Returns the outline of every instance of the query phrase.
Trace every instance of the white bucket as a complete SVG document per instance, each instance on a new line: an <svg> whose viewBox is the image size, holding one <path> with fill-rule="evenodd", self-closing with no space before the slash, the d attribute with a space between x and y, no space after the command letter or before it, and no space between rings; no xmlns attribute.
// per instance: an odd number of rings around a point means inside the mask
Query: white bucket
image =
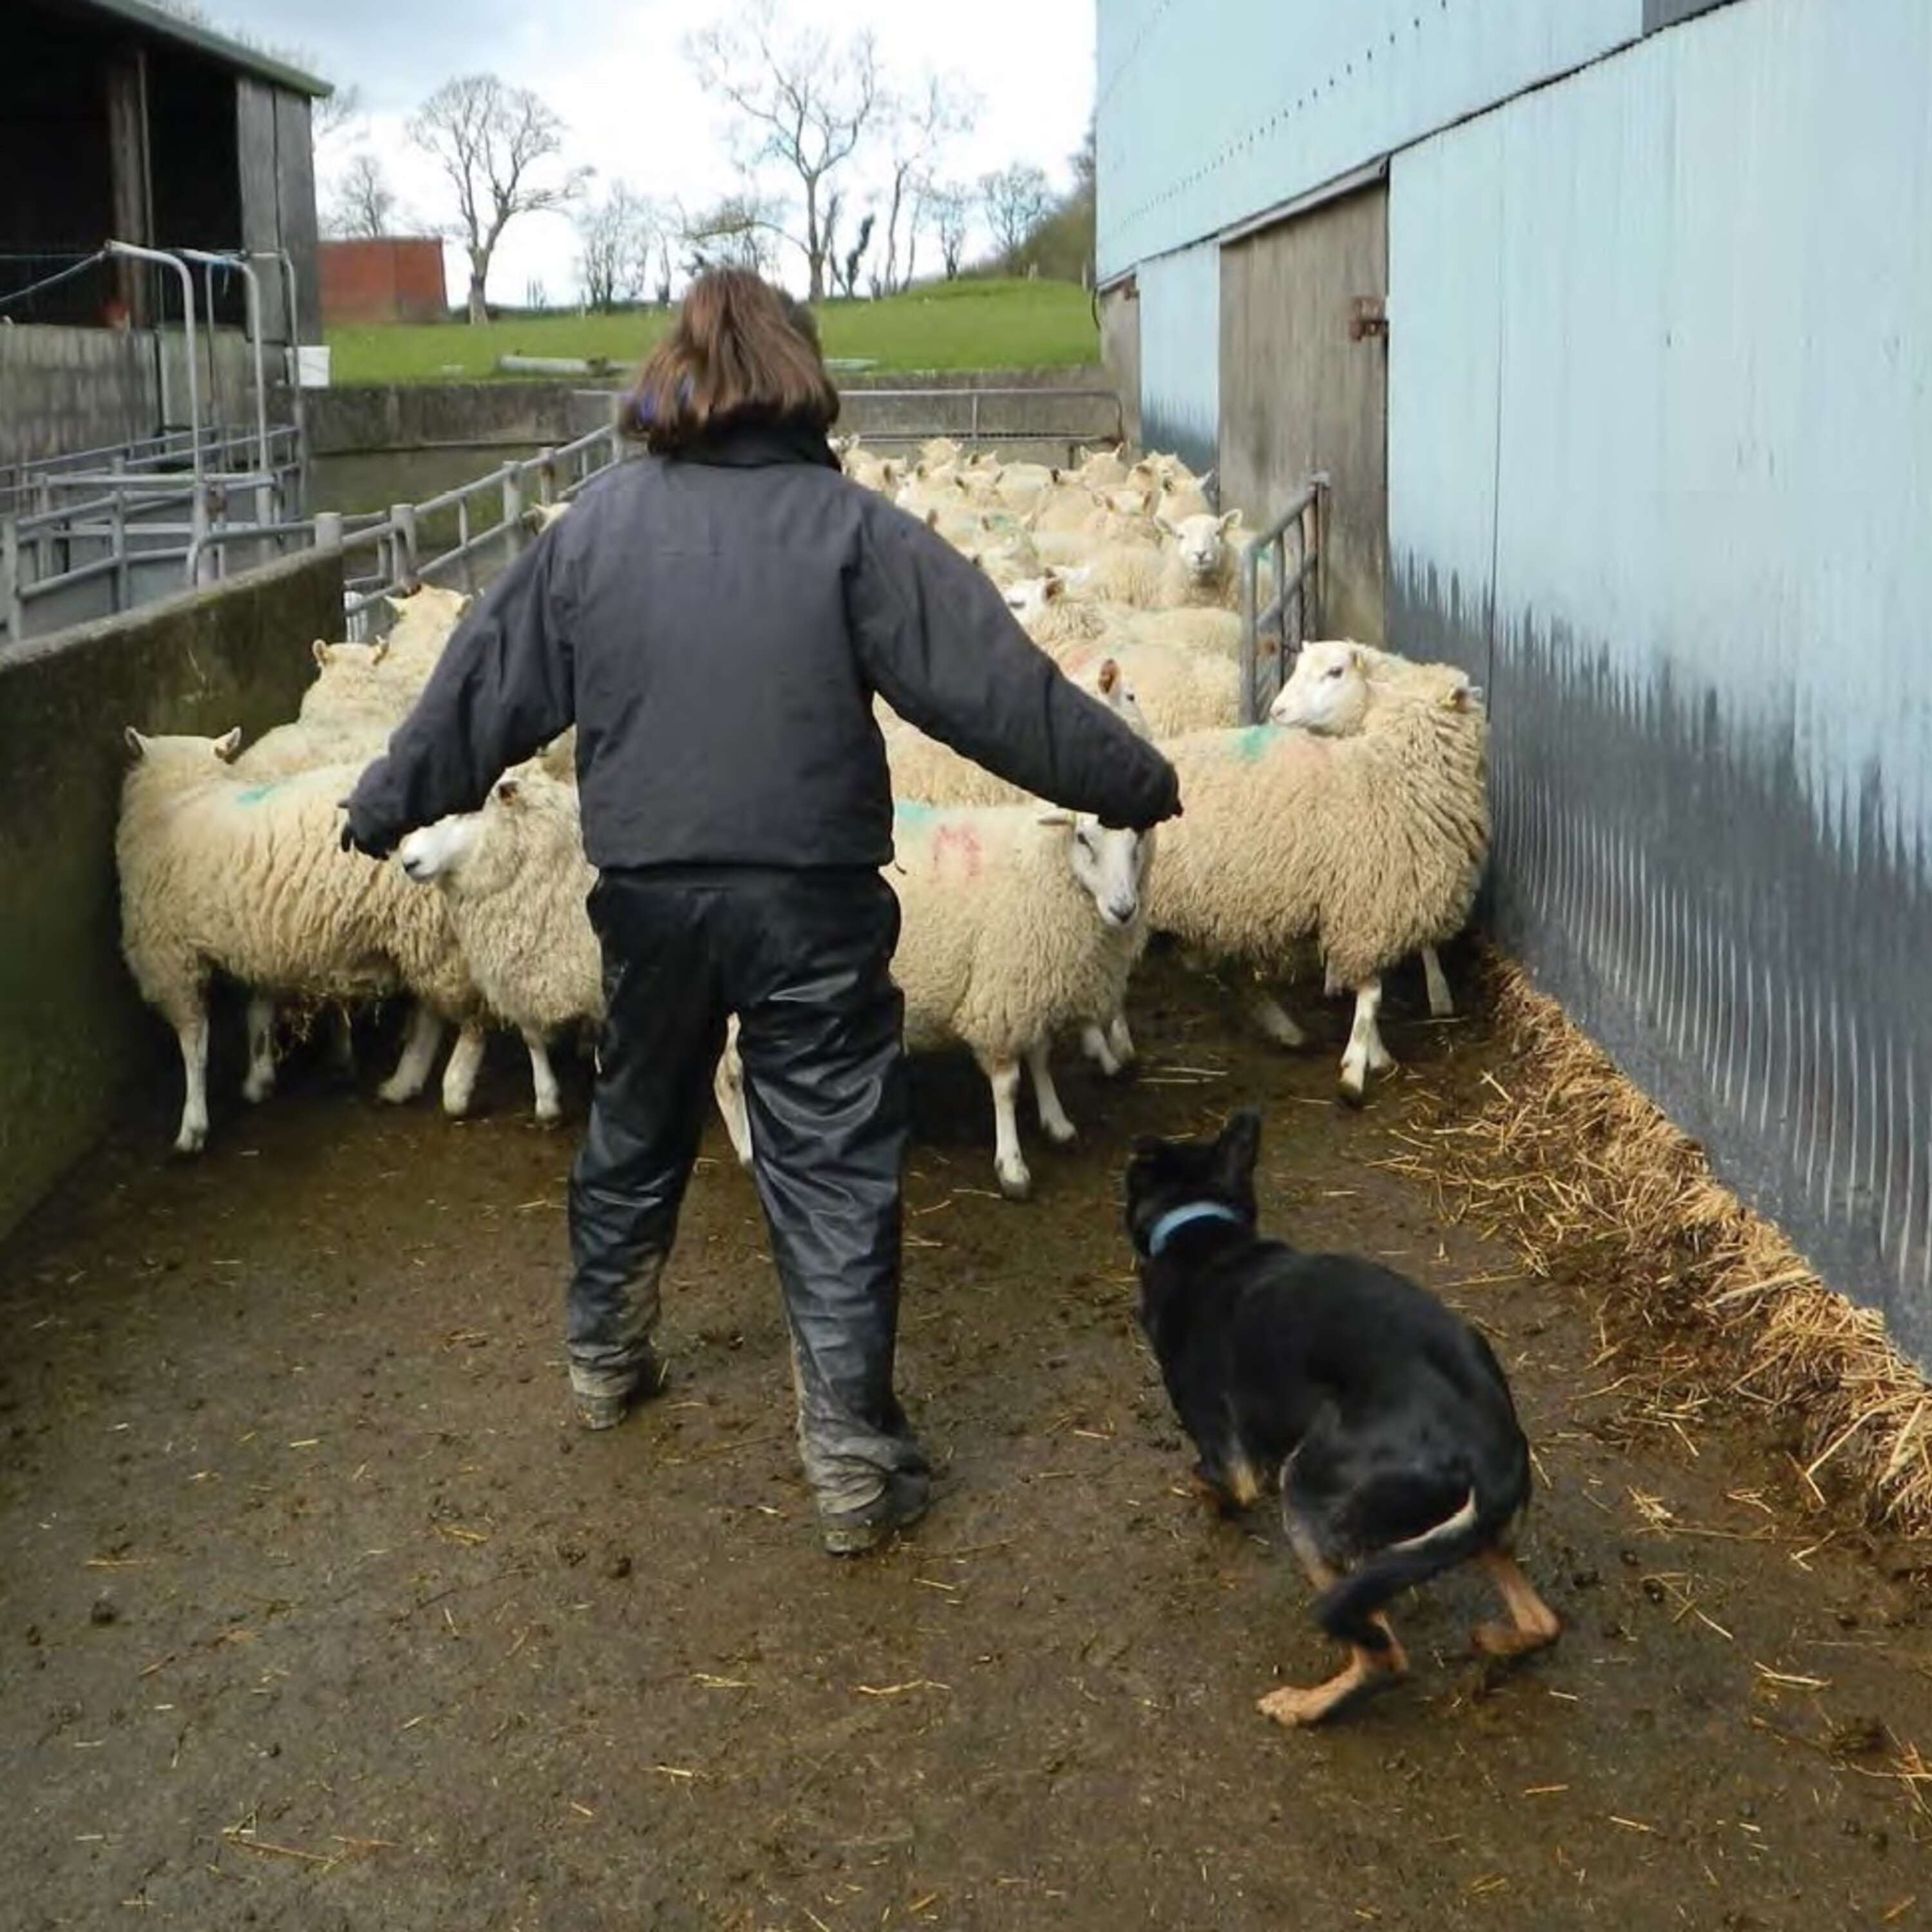
<svg viewBox="0 0 1932 1932"><path fill-rule="evenodd" d="M331 350L327 345L298 345L296 350L298 384L302 388L326 388L331 386Z"/></svg>

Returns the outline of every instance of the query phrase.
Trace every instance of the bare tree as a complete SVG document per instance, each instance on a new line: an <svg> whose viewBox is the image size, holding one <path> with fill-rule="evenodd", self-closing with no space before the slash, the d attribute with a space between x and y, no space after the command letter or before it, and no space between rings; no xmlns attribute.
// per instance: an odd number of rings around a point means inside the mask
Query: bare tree
<svg viewBox="0 0 1932 1932"><path fill-rule="evenodd" d="M676 224L686 274L695 277L717 267L740 267L761 274L769 273L777 230L770 208L750 193L740 191L694 212L679 212Z"/></svg>
<svg viewBox="0 0 1932 1932"><path fill-rule="evenodd" d="M883 285L888 293L909 286L913 277L920 221L932 204L933 168L945 142L970 130L980 106L977 96L955 79L928 74L920 93L890 104L888 130L890 146ZM902 275L899 246L902 214L906 227L904 268Z"/></svg>
<svg viewBox="0 0 1932 1932"><path fill-rule="evenodd" d="M1052 208L1053 196L1044 170L1030 164L1013 164L1006 169L982 176L980 184L980 203L992 232L998 260L1010 272L1016 268L1023 244Z"/></svg>
<svg viewBox="0 0 1932 1932"><path fill-rule="evenodd" d="M868 210L862 219L854 248L845 254L843 262L843 286L844 296L850 299L856 296L856 285L860 268L871 242L876 224L875 212Z"/></svg>
<svg viewBox="0 0 1932 1932"><path fill-rule="evenodd" d="M664 218L656 204L619 182L604 201L586 207L576 218L580 248L577 271L584 297L590 308L608 310L620 302L638 300L648 286L664 229Z"/></svg>
<svg viewBox="0 0 1932 1932"><path fill-rule="evenodd" d="M365 148L352 155L337 187L322 226L332 236L350 238L377 238L392 232L397 200L376 157Z"/></svg>
<svg viewBox="0 0 1932 1932"><path fill-rule="evenodd" d="M563 207L576 197L591 171L586 168L572 169L557 178L539 180L536 172L560 152L564 128L557 115L530 90L507 87L495 75L484 74L453 79L433 93L409 124L410 140L438 162L455 192L460 217L455 237L466 247L471 268L467 313L472 324L488 320L484 289L492 256L508 222L522 214Z"/></svg>
<svg viewBox="0 0 1932 1932"><path fill-rule="evenodd" d="M945 279L956 280L959 273L973 207L973 194L963 184L950 183L931 186L923 196L926 209L931 214L940 251Z"/></svg>
<svg viewBox="0 0 1932 1932"><path fill-rule="evenodd" d="M837 49L820 31L794 29L781 21L775 0L748 0L735 20L710 26L686 41L686 53L702 86L732 110L746 165L769 164L784 170L796 182L802 200L802 232L783 232L806 259L810 299L823 298L831 248L825 232L826 196L838 170L850 160L866 134L881 98L878 56L871 33L860 32Z"/></svg>

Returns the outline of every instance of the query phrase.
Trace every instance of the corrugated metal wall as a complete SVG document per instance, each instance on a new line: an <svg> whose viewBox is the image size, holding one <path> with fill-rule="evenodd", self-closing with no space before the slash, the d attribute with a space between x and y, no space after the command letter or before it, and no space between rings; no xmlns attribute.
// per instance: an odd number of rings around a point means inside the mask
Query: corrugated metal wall
<svg viewBox="0 0 1932 1932"><path fill-rule="evenodd" d="M1642 0L1097 0L1098 262L1103 280L1218 231L1635 38L1644 29Z"/></svg>
<svg viewBox="0 0 1932 1932"><path fill-rule="evenodd" d="M1750 0L1718 10L1395 158L1390 184L1390 635L1460 658L1488 684L1496 729L1494 914L1504 943L1839 1286L1884 1309L1906 1346L1932 1354L1932 11L1919 0Z"/></svg>
<svg viewBox="0 0 1932 1932"><path fill-rule="evenodd" d="M1197 470L1212 469L1216 464L1220 410L1219 370L1220 251L1212 242L1148 262L1138 271L1141 442L1145 448L1178 452Z"/></svg>

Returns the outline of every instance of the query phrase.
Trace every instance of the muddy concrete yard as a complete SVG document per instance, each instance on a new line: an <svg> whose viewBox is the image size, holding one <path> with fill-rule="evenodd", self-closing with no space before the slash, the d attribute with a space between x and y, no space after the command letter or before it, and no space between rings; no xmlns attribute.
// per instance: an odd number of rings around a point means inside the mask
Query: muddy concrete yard
<svg viewBox="0 0 1932 1932"><path fill-rule="evenodd" d="M1068 1069L1077 1150L1035 1150L1033 1204L992 1198L984 1091L963 1066L921 1070L902 1381L944 1474L927 1522L886 1555L841 1564L819 1553L794 1458L781 1322L752 1190L712 1133L669 1286L671 1394L619 1432L587 1440L567 1428L558 1346L564 1177L572 1136L536 1130L506 1048L472 1124L383 1108L299 1065L276 1102L244 1115L229 1080L205 1159L172 1162L164 1092L0 1256L0 1862L8 1925L328 1928L1822 1928L1932 1924L1932 1788L1911 1776L1932 1744L1932 1646L1910 1563L1801 1509L1788 1462L1756 1435L1640 1426L1579 1291L1529 1281L1510 1250L1440 1223L1428 1196L1378 1165L1418 1095L1479 1081L1489 1046L1480 1022L1430 1027L1396 993L1388 1031L1405 1070L1358 1116L1330 1102L1339 1016L1304 1057L1250 1043L1230 1003L1160 968L1138 995L1142 1076L1115 1089ZM1556 1652L1509 1675L1469 1657L1479 1586L1457 1576L1399 1610L1415 1681L1330 1732L1291 1736L1256 1714L1258 1695L1330 1664L1272 1521L1215 1522L1186 1493L1188 1458L1135 1329L1117 1178L1132 1136L1202 1125L1238 1098L1265 1105L1267 1221L1292 1238L1389 1256L1485 1324L1511 1370L1544 1478L1525 1558L1569 1624Z"/></svg>

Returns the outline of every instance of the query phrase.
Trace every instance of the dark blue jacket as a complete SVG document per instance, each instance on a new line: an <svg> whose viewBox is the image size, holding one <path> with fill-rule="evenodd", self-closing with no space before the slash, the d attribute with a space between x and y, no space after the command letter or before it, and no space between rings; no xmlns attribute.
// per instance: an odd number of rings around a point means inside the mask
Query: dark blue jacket
<svg viewBox="0 0 1932 1932"><path fill-rule="evenodd" d="M496 776L575 723L585 852L598 868L693 863L800 867L881 866L892 856L892 807L886 758L872 707L875 693L912 723L1032 794L1116 824L1145 827L1174 814L1179 800L1172 767L1099 703L1075 688L1020 629L992 582L921 523L842 476L822 436L744 426L684 455L638 458L598 478L497 582L458 629L412 712L356 786L349 807L350 834L364 850L385 853L415 826L480 806Z"/></svg>

